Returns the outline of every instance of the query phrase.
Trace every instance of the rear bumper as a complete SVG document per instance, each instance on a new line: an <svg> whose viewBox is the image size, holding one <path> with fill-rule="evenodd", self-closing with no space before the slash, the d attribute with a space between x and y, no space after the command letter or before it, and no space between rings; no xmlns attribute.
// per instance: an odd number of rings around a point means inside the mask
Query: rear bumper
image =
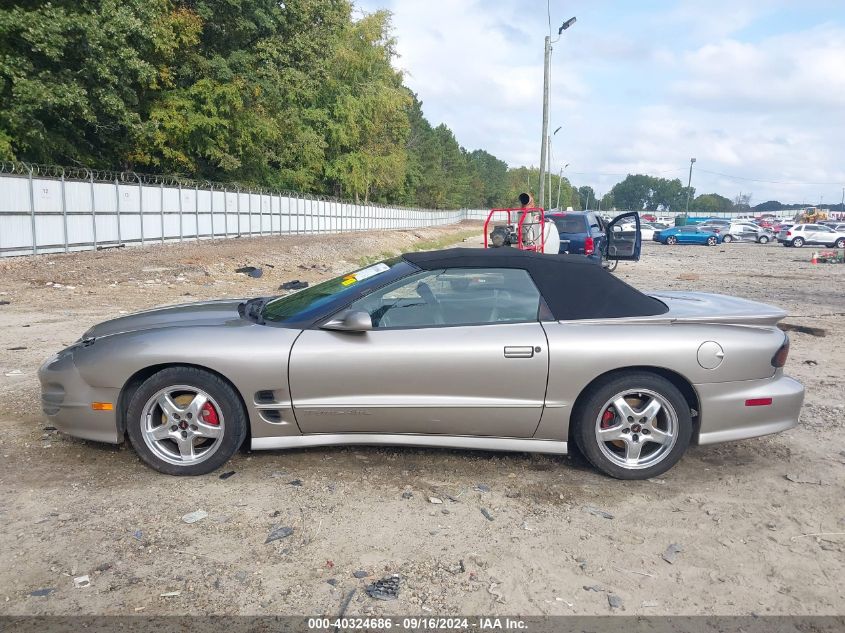
<svg viewBox="0 0 845 633"><path fill-rule="evenodd" d="M49 358L43 363L38 373L41 386L42 409L48 421L63 433L84 439L112 443L119 443L115 413L116 413L119 389L93 387L86 383L75 366L72 352L66 351ZM116 410L108 411L96 411L91 408L91 402L111 402Z"/></svg>
<svg viewBox="0 0 845 633"><path fill-rule="evenodd" d="M804 397L804 387L798 381L784 375L780 369L772 379L718 383L695 384L701 404L698 444L708 444L746 439L783 431L796 427ZM763 406L746 406L746 400L772 398L772 404Z"/></svg>

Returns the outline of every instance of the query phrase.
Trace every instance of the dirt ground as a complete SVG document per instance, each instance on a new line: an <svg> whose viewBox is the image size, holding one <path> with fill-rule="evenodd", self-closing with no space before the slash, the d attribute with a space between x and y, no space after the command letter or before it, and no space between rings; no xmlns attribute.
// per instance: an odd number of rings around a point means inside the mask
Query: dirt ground
<svg viewBox="0 0 845 633"><path fill-rule="evenodd" d="M440 246L474 235L467 243L481 241L478 226L322 237L270 237L0 260L0 330L0 557L0 614L337 614L350 591L357 588L346 614L842 614L845 601L845 425L843 413L845 266L809 264L811 251L737 243L714 248L645 244L642 262L620 265L617 274L641 289L691 289L727 293L784 306L790 313L787 323L825 329L825 337L791 331L792 351L786 370L807 386L800 427L772 437L691 449L679 464L659 480L623 483L598 475L577 457L439 450L353 447L238 454L225 469L232 477L171 478L143 466L130 447L100 445L59 435L47 428L40 412L36 371L43 358L75 340L89 326L119 314L161 304L213 298L271 294L283 280L314 281L356 267L363 258L427 243ZM398 601L373 601L363 590L366 584L392 572L402 576ZM267 533L276 525L293 527L293 535L265 545ZM232 271L248 264L265 268L259 280ZM200 508L210 516L188 525L181 517ZM672 543L681 549L671 564L661 557ZM73 577L90 576L90 586L76 588Z"/></svg>

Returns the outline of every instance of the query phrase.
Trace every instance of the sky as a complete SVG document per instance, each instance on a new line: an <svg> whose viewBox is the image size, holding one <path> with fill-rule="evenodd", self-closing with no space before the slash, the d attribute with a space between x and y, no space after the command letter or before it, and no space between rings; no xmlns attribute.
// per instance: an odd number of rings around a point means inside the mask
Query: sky
<svg viewBox="0 0 845 633"><path fill-rule="evenodd" d="M355 0L356 11L391 10L398 55L394 65L405 73L405 82L419 97L431 124L447 123L465 149L485 149L513 166L540 164L544 36L574 15L578 21L552 47L549 131L562 127L552 141L552 172L566 166L564 173L575 185L589 185L602 194L630 172L687 180L691 156L696 158L691 181L698 194L716 192L731 198L741 193L752 193L752 204L774 199L789 203L839 203L845 186L845 0L617 0L551 1L541 0Z"/></svg>

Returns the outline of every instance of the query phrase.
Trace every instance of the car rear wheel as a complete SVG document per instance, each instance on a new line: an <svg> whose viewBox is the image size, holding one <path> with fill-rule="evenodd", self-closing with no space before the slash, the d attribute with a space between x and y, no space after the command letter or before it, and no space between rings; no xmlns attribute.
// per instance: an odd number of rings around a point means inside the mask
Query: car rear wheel
<svg viewBox="0 0 845 633"><path fill-rule="evenodd" d="M668 380L655 374L631 371L613 376L593 387L585 399L573 413L574 435L578 447L596 468L609 476L625 480L645 479L664 473L678 461L688 447L692 433L692 423L689 406L680 391Z"/></svg>
<svg viewBox="0 0 845 633"><path fill-rule="evenodd" d="M666 244L671 245L676 245L678 241L676 237L674 236L668 236L666 239Z"/></svg>
<svg viewBox="0 0 845 633"><path fill-rule="evenodd" d="M769 238L766 236L761 236L758 238L758 242L762 244L766 244L769 242Z"/></svg>
<svg viewBox="0 0 845 633"><path fill-rule="evenodd" d="M242 444L246 434L247 420L239 398L233 388L217 375L197 368L185 367L172 367L160 371L144 381L131 398L127 411L127 430L131 443L141 459L155 470L172 475L201 475L215 470L228 460Z"/></svg>
<svg viewBox="0 0 845 633"><path fill-rule="evenodd" d="M792 245L793 247L797 247L799 248L803 246L805 242L803 238L797 237L792 241Z"/></svg>
<svg viewBox="0 0 845 633"><path fill-rule="evenodd" d="M709 246L715 246L718 242L717 238L714 236L712 236L707 238L706 245Z"/></svg>
<svg viewBox="0 0 845 633"><path fill-rule="evenodd" d="M723 242L725 243L729 243L733 241L733 236L729 234L723 237Z"/></svg>
<svg viewBox="0 0 845 633"><path fill-rule="evenodd" d="M834 245L834 247L838 249L842 249L845 248L845 238L841 238L837 239Z"/></svg>

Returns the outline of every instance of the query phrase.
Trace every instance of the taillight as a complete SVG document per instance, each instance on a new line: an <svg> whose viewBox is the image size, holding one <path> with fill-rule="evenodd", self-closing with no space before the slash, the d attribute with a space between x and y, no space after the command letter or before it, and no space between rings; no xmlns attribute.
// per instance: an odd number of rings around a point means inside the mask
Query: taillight
<svg viewBox="0 0 845 633"><path fill-rule="evenodd" d="M589 255L593 254L594 250L594 237L586 237L584 243L584 251L585 255Z"/></svg>
<svg viewBox="0 0 845 633"><path fill-rule="evenodd" d="M784 367L786 363L789 351L790 344L788 336L785 336L784 342L773 357L771 363L773 367L778 368Z"/></svg>
<svg viewBox="0 0 845 633"><path fill-rule="evenodd" d="M789 230L786 231L786 236L788 237L792 235L792 232Z"/></svg>

